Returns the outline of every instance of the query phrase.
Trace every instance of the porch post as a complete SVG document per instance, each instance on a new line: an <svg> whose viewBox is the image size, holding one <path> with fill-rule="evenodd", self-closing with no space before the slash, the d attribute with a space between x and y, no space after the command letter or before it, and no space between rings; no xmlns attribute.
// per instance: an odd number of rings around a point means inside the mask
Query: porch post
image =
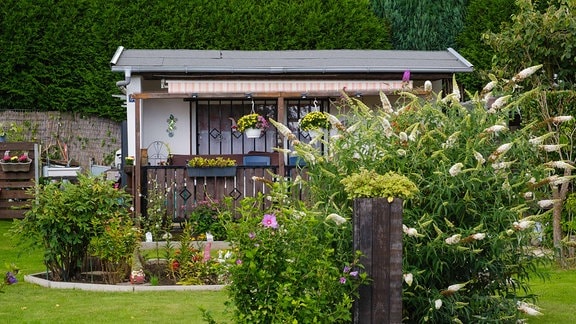
<svg viewBox="0 0 576 324"><path fill-rule="evenodd" d="M141 103L142 99L139 98L135 100L135 149L136 147L135 155L134 182L134 186L133 190L134 194L133 201L134 199L134 207L135 215L141 215L141 199L140 195L141 189L141 132L140 128L141 124L140 120L141 118Z"/></svg>
<svg viewBox="0 0 576 324"><path fill-rule="evenodd" d="M277 97L277 117L279 122L287 126L287 120L285 110L285 104L283 95L282 96ZM278 175L285 175L285 169L284 152L278 152L278 158L279 164ZM276 135L277 139L277 145L280 149L285 147L284 143L285 139L277 133Z"/></svg>

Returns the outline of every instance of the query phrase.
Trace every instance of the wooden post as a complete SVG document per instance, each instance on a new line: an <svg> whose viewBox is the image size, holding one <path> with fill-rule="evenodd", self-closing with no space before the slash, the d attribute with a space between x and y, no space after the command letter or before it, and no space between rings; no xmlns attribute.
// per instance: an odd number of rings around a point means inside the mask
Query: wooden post
<svg viewBox="0 0 576 324"><path fill-rule="evenodd" d="M354 217L353 242L355 250L360 250L363 255L360 261L365 267L365 271L372 280L370 285L359 287L359 299L354 306L354 323L366 324L397 323L402 323L402 203L402 199L395 198L391 204L386 198L360 198L354 200Z"/></svg>

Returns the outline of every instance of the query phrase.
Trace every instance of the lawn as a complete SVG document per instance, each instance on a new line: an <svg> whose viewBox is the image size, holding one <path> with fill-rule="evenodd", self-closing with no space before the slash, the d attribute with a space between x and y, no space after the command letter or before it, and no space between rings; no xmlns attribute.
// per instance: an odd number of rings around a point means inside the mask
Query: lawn
<svg viewBox="0 0 576 324"><path fill-rule="evenodd" d="M225 291L209 292L187 291L138 292L134 293L102 292L51 289L24 282L23 278L25 274L41 272L45 270L42 264L42 254L38 251L31 253L19 251L5 234L11 225L12 221L0 220L0 273L4 273L6 265L14 263L20 267L17 284L5 287L5 293L0 294L0 318L2 323L122 323L131 321L137 323L203 323L201 307L210 311L216 321L220 323L230 321L230 310L224 306L227 296Z"/></svg>
<svg viewBox="0 0 576 324"><path fill-rule="evenodd" d="M163 323L167 322L204 323L200 307L210 311L218 323L230 322L230 310L224 306L227 296L225 291L211 292L186 291L180 292L147 292L125 293L98 292L50 289L23 282L23 275L44 271L41 252L26 253L19 251L5 234L11 225L11 221L1 220L0 225L0 268L12 262L20 267L17 284L5 288L5 293L0 294L0 319L5 323L117 323L130 322ZM529 323L542 323L551 324L576 323L576 315L573 311L576 301L573 291L576 286L576 270L560 270L550 267L541 269L550 275L545 281L535 277L532 282L533 292L539 296L538 305L542 308L543 316L529 318Z"/></svg>

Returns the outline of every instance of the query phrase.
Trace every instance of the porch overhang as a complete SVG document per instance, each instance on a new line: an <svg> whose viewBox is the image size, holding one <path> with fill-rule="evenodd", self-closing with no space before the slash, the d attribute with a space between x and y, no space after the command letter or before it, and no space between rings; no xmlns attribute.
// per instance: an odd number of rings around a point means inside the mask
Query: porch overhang
<svg viewBox="0 0 576 324"><path fill-rule="evenodd" d="M295 95L299 97L303 95L316 96L336 96L342 91L353 94L360 93L364 95L377 94L381 92L390 93L401 90L412 90L412 81L404 83L401 81L387 80L383 81L379 80L209 80L167 80L166 82L169 94L211 95L217 94L220 96L229 96L233 94L249 94L263 96L275 96L280 97L288 94Z"/></svg>

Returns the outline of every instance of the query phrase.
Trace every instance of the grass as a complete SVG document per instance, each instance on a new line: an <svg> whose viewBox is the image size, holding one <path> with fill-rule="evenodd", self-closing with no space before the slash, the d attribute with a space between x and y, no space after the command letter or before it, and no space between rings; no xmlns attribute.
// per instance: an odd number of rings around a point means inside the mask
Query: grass
<svg viewBox="0 0 576 324"><path fill-rule="evenodd" d="M223 305L228 299L225 291L211 292L184 291L142 292L129 293L119 292L99 292L51 289L23 282L23 275L44 271L41 252L26 253L18 250L5 234L11 225L11 221L0 220L0 269L3 274L5 264L14 263L20 267L17 284L5 287L5 293L0 294L0 319L5 323L117 323L130 322L162 323L169 322L203 323L201 307L210 311L217 323L231 322L229 309ZM576 314L572 311L576 301L573 291L576 286L576 272L572 270L561 270L550 266L541 269L549 274L548 279L542 280L536 277L531 281L532 291L539 296L537 305L542 308L543 316L529 318L529 323L537 324L541 323L551 324L576 323Z"/></svg>
<svg viewBox="0 0 576 324"><path fill-rule="evenodd" d="M552 267L541 269L548 273L549 277L545 281L540 279L533 279L531 282L532 291L539 296L537 304L541 309L543 316L534 317L530 317L529 323L534 324L553 324L576 323L576 313L572 310L576 304L576 296L574 293L574 287L576 287L576 272L574 269L568 270L559 269Z"/></svg>
<svg viewBox="0 0 576 324"><path fill-rule="evenodd" d="M12 221L0 220L0 275L10 263L16 264L20 269L17 284L5 287L5 293L0 293L0 317L2 323L122 323L131 321L137 323L164 323L168 322L179 323L204 323L201 308L207 309L218 323L230 322L230 313L224 304L228 299L225 291L210 292L188 291L163 291L126 293L122 292L99 292L72 290L51 289L24 282L24 275L45 271L42 261L42 253L38 251L34 252L27 252L19 251L5 234L11 226Z"/></svg>

